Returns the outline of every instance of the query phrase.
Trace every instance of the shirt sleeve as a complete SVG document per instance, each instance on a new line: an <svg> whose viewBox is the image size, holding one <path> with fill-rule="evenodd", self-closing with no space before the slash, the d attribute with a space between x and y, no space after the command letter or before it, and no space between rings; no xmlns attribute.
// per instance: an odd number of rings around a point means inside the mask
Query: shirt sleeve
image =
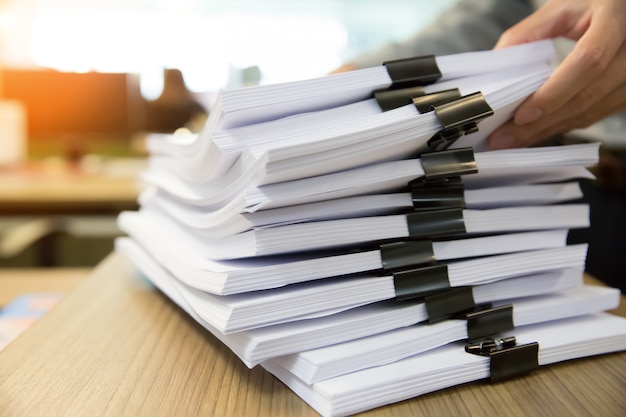
<svg viewBox="0 0 626 417"><path fill-rule="evenodd" d="M377 50L362 55L349 62L357 68L364 68L380 65L385 61L430 54L443 55L470 51L491 49L504 31L533 12L534 8L528 0L459 0L453 6L446 10L425 29L403 42L389 44Z"/></svg>

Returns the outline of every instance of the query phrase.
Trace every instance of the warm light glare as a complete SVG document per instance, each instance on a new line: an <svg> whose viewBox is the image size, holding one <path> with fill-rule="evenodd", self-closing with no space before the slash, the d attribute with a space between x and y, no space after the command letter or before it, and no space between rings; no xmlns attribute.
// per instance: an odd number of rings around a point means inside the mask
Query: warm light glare
<svg viewBox="0 0 626 417"><path fill-rule="evenodd" d="M221 33L228 34L226 41L228 45L227 51L228 61L233 65L240 68L257 65L263 70L265 82L276 82L315 77L325 73L338 66L340 62L340 56L347 43L347 34L343 25L332 18L300 15L281 14L251 14L249 15L225 15L212 20L216 37Z"/></svg>
<svg viewBox="0 0 626 417"><path fill-rule="evenodd" d="M31 50L33 61L38 65L64 71L81 72L91 71L112 72L130 72L142 74L142 90L147 97L154 98L160 87L161 80L157 74L164 68L180 68L189 87L192 91L210 91L238 83L237 75L241 69L258 65L263 75L262 82L276 82L315 77L327 72L339 64L341 51L346 45L347 37L344 27L333 18L301 15L259 14L227 14L213 18L184 16L140 15L118 12L77 12L73 13L49 13L38 16L33 23Z"/></svg>
<svg viewBox="0 0 626 417"><path fill-rule="evenodd" d="M148 26L145 18L119 13L82 12L71 14L48 14L37 17L33 24L31 51L34 62L39 65L56 69L76 72L94 70L105 72L135 72L147 66L158 64L160 60L151 61L153 56L149 48L151 43L148 32L140 29Z"/></svg>

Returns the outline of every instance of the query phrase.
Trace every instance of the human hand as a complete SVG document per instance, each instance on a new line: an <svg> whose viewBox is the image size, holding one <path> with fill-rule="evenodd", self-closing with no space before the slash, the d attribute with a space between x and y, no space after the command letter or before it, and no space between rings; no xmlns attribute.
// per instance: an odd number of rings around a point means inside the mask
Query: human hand
<svg viewBox="0 0 626 417"><path fill-rule="evenodd" d="M491 149L522 147L539 143L554 135L578 128L584 128L612 114L626 110L626 0L550 0L541 8L527 18L505 32L497 43L496 48L506 47L528 42L562 36L577 41L575 47L544 85L522 103L515 112L513 120L500 127L489 136L489 145Z"/></svg>

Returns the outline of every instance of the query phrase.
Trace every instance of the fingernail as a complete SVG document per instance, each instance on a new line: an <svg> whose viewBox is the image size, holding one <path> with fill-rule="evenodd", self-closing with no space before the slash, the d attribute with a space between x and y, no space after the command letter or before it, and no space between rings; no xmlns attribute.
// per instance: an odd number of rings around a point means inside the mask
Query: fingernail
<svg viewBox="0 0 626 417"><path fill-rule="evenodd" d="M489 143L489 147L491 150L506 149L517 147L517 138L513 134L507 133L499 133L501 134L496 134L490 139Z"/></svg>
<svg viewBox="0 0 626 417"><path fill-rule="evenodd" d="M521 109L517 112L516 112L514 120L516 125L525 125L534 122L542 116L542 112L539 108L535 107L531 107L529 108L525 108Z"/></svg>

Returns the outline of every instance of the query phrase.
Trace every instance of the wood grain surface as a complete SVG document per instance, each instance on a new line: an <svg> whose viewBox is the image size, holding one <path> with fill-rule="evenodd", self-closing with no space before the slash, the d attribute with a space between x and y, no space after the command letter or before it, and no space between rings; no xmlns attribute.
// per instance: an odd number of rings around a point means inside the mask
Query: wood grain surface
<svg viewBox="0 0 626 417"><path fill-rule="evenodd" d="M231 352L148 283L138 276L129 262L113 253L91 275L84 283L0 353L0 416L262 416L283 417L319 415L303 401L261 368L247 369ZM626 351L545 367L527 376L493 385L483 381L452 388L366 412L364 416L619 416L626 416Z"/></svg>
<svg viewBox="0 0 626 417"><path fill-rule="evenodd" d="M65 296L70 293L82 283L91 272L91 268L6 268L0 270L0 308L5 305L19 295L31 292L44 292L59 293Z"/></svg>

